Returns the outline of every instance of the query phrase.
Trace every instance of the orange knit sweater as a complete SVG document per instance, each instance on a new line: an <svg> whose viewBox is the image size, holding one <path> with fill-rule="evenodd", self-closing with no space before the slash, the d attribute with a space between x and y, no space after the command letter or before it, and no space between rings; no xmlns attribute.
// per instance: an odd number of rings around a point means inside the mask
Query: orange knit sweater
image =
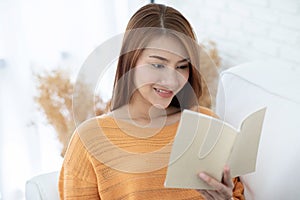
<svg viewBox="0 0 300 200"><path fill-rule="evenodd" d="M201 200L203 198L199 192L195 190L165 188L164 183L172 141L175 135L178 123L166 126L159 130L152 128L141 128L128 123L115 120L110 117L101 117L89 120L81 125L75 132L72 138L65 156L59 179L59 190L61 199L90 199L115 200L127 199L134 200L167 199L174 200L178 199L185 200L190 199ZM235 199L244 199L243 192L243 186L239 179L235 177L234 181L235 185L234 194ZM200 112L210 115L213 114L208 110L204 109L200 109ZM147 137L137 137L142 134Z"/></svg>

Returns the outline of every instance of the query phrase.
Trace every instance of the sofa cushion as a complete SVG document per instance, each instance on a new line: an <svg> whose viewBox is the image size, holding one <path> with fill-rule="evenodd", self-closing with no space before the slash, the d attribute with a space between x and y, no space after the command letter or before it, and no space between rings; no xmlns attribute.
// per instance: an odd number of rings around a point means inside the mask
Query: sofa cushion
<svg viewBox="0 0 300 200"><path fill-rule="evenodd" d="M59 200L58 185L58 179L59 173L60 172L57 171L45 174L44 174L34 177L26 182L26 191L25 189L26 195L26 199L31 200Z"/></svg>
<svg viewBox="0 0 300 200"><path fill-rule="evenodd" d="M267 107L258 153L256 171L241 177L245 187L245 193L246 199L264 200L267 199L294 199L300 196L299 184L300 176L300 157L298 154L300 151L300 123L299 119L300 107L300 68L294 68L281 61L274 60L272 61L257 61L240 65L229 69L221 73L216 103L216 112L220 117L234 126L238 127L243 119L252 112L262 107Z"/></svg>

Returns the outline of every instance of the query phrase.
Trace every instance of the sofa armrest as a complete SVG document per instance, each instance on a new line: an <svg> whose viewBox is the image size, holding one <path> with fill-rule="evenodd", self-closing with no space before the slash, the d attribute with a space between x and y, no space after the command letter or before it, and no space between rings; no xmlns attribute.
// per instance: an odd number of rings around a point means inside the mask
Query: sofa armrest
<svg viewBox="0 0 300 200"><path fill-rule="evenodd" d="M31 200L59 200L58 185L58 179L59 173L60 172L57 171L53 172L36 176L27 181L26 184L25 191L26 199Z"/></svg>
<svg viewBox="0 0 300 200"><path fill-rule="evenodd" d="M240 123L247 115L261 107L267 107L258 153L256 171L241 177L245 187L245 196L247 200L284 199L294 199L300 196L299 184L300 176L300 156L298 155L300 151L300 124L299 118L300 110L300 67L296 69L288 66L288 64L277 60L271 61L258 61L245 64L231 68L221 73L216 102L216 112L222 119L239 128Z"/></svg>

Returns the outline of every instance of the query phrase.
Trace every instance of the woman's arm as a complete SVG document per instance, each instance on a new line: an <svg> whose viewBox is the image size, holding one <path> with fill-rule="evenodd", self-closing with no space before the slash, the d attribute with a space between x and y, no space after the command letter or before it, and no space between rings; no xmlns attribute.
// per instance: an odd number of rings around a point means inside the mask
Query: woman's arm
<svg viewBox="0 0 300 200"><path fill-rule="evenodd" d="M59 187L60 199L95 199L99 200L100 198L98 192L97 180L95 172L92 164L90 160L90 156L81 141L79 136L77 132L75 132L71 140L67 151L65 155L63 165L60 173L59 182Z"/></svg>

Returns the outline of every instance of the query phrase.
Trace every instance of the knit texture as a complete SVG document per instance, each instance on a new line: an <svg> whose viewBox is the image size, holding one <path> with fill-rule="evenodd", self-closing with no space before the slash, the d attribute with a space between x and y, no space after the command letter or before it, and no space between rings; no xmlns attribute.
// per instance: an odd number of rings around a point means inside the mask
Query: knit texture
<svg viewBox="0 0 300 200"><path fill-rule="evenodd" d="M173 200L204 199L198 191L186 189L175 189L165 188L164 184L169 157L173 140L178 126L178 122L158 129L154 128L143 128L123 121L117 120L111 117L99 117L87 121L80 125L74 133L65 156L59 179L59 190L61 199L88 199L119 200L124 199L129 200L168 199ZM239 199L244 199L243 194L243 186L239 179L235 178L234 198ZM210 110L202 108L199 111L208 115L214 115Z"/></svg>

